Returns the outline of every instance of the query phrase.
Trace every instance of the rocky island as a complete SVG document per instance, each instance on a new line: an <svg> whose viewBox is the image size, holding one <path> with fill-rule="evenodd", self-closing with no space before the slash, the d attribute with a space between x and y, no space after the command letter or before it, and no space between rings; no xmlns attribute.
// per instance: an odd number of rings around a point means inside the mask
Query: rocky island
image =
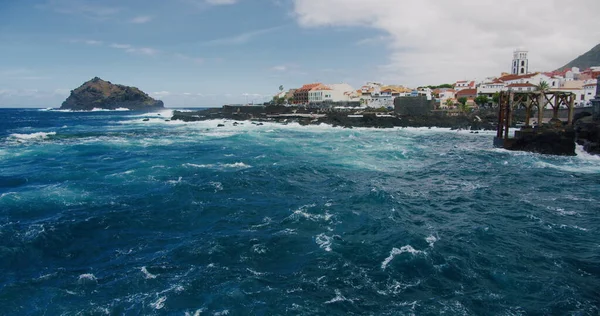
<svg viewBox="0 0 600 316"><path fill-rule="evenodd" d="M143 111L155 110L164 108L164 102L152 98L138 88L115 84L96 77L72 91L69 97L63 103L60 109L66 110L89 111L96 109L103 109L112 110L120 108L126 108L130 110Z"/></svg>

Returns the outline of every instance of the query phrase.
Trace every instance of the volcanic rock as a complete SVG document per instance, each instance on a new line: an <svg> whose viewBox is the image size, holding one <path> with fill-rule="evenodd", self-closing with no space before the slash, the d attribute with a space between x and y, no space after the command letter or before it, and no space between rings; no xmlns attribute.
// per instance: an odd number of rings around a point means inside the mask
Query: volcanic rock
<svg viewBox="0 0 600 316"><path fill-rule="evenodd" d="M96 77L72 91L70 95L62 105L60 109L70 110L89 111L95 109L103 109L112 110L120 108L125 108L132 110L150 111L164 108L163 102L152 98L138 88L121 85L117 85Z"/></svg>

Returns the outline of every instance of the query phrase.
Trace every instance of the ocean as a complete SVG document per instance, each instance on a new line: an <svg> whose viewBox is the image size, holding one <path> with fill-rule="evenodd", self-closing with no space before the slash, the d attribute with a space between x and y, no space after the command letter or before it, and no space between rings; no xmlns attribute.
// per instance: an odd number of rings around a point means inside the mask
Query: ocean
<svg viewBox="0 0 600 316"><path fill-rule="evenodd" d="M598 315L600 308L600 159L578 150L578 157L555 157L496 149L492 147L493 132L475 133L432 128L362 129L270 124L259 126L246 122L235 127L232 121L166 122L172 112L144 113L124 111L70 112L29 109L1 109L0 114L0 315L507 315Z"/></svg>

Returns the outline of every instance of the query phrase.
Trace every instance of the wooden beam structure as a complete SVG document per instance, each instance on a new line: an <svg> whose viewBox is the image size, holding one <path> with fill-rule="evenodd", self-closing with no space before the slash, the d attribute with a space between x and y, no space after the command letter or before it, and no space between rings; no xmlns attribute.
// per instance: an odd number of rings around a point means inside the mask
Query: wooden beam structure
<svg viewBox="0 0 600 316"><path fill-rule="evenodd" d="M517 108L521 107L525 109L525 124L524 128L531 129L530 121L532 117L534 108L538 113L538 117L536 127L538 128L544 126L543 121L544 110L549 104L553 111L553 117L549 123L557 125L562 123L559 118L559 110L561 106L566 106L569 112L567 125L573 126L575 96L572 92L556 91L543 91L525 92L505 91L500 93L498 118L497 135L495 142L497 146L509 139L509 134L510 128L513 124L513 114Z"/></svg>

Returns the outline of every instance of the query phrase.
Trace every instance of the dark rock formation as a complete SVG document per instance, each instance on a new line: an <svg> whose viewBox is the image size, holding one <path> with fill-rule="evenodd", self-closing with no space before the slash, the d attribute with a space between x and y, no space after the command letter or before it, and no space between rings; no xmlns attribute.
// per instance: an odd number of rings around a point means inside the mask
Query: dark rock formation
<svg viewBox="0 0 600 316"><path fill-rule="evenodd" d="M495 130L496 118L493 114L490 119L485 113L480 113L481 117L474 115L468 115L450 116L429 114L429 115L404 116L387 113L379 113L384 115L379 115L375 113L365 113L355 116L348 116L353 112L348 112L308 109L300 107L256 106L225 106L221 108L214 108L191 112L174 111L172 119L189 122L217 119L226 119L240 121L247 120L270 121L285 124L296 122L302 125L311 125L326 124L348 128L357 127L383 128L402 127L436 127L456 129L485 130ZM316 114L320 114L317 118Z"/></svg>
<svg viewBox="0 0 600 316"><path fill-rule="evenodd" d="M155 100L142 91L137 88L120 85L116 85L96 77L72 91L71 94L62 105L60 109L87 111L92 110L95 108L113 110L119 108L127 108L131 110L154 110L164 108L163 102Z"/></svg>
<svg viewBox="0 0 600 316"><path fill-rule="evenodd" d="M524 129L516 132L515 139L510 140L508 144L504 147L509 150L530 152L550 155L571 156L575 156L575 131L569 127L563 128Z"/></svg>
<svg viewBox="0 0 600 316"><path fill-rule="evenodd" d="M584 147L584 150L591 154L600 155L600 122L594 121L590 115L579 120L575 123L576 139L578 144Z"/></svg>

